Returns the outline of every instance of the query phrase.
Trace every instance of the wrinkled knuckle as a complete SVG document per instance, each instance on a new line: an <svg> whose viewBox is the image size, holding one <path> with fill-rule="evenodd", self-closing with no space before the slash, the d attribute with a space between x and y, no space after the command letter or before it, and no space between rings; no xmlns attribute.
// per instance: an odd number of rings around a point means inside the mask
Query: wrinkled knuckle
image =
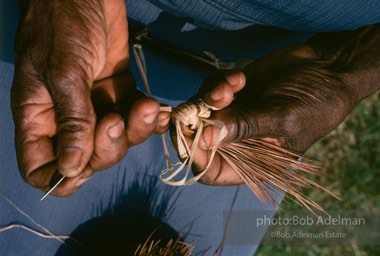
<svg viewBox="0 0 380 256"><path fill-rule="evenodd" d="M73 134L82 133L86 134L94 131L94 121L95 121L93 117L83 115L80 113L76 113L73 115L74 114L66 115L60 115L57 119L59 125L58 128L58 133L68 133Z"/></svg>
<svg viewBox="0 0 380 256"><path fill-rule="evenodd" d="M299 115L293 110L286 110L281 116L281 120L279 120L279 129L284 136L290 137L294 137L300 134L301 133L303 129Z"/></svg>
<svg viewBox="0 0 380 256"><path fill-rule="evenodd" d="M95 128L95 119L92 117L83 115L80 113L71 112L70 115L60 115L57 119L58 126L57 127L57 133L59 136L59 140L63 147L78 147L83 149L84 145L83 144L84 141L88 141L93 135Z"/></svg>
<svg viewBox="0 0 380 256"><path fill-rule="evenodd" d="M90 76L90 71L86 65L80 65L75 61L67 61L63 63L65 64L60 63L55 65L51 64L49 68L44 70L44 76L52 88L51 89L57 88L58 91L62 93L66 92L69 93L74 89L78 90L82 90L82 94L83 93L89 92L89 86L82 88L78 85L84 84L89 85L91 81Z"/></svg>
<svg viewBox="0 0 380 256"><path fill-rule="evenodd" d="M233 115L232 115L234 120L232 123L232 127L229 127L229 132L234 135L233 136L232 141L240 141L251 137L258 132L258 127L256 123L255 125L255 120L250 114L243 111L234 111Z"/></svg>
<svg viewBox="0 0 380 256"><path fill-rule="evenodd" d="M341 122L352 109L353 103L352 97L350 93L343 89L338 92L334 93L336 94L332 102L333 102L333 108L331 109L331 113L339 120L336 120Z"/></svg>
<svg viewBox="0 0 380 256"><path fill-rule="evenodd" d="M30 129L34 124L33 120L34 121L32 116L22 111L21 112L19 107L15 107L11 110L13 110L13 118L15 125L16 130L18 133L19 140L25 142L34 138L33 135L26 132L23 135L23 132L18 132L19 131L26 131Z"/></svg>
<svg viewBox="0 0 380 256"><path fill-rule="evenodd" d="M76 84L77 80L76 82L77 77L75 75L76 72L72 69L67 68L63 67L58 67L60 68L50 68L46 70L45 71L45 76L50 83L56 87L62 87L69 91L71 87ZM63 64L64 66L67 64Z"/></svg>

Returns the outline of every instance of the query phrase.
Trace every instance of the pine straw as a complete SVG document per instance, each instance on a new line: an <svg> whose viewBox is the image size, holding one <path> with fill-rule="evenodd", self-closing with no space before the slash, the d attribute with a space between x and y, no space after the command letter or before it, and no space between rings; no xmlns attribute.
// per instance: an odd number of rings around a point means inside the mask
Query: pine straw
<svg viewBox="0 0 380 256"><path fill-rule="evenodd" d="M244 181L252 191L264 204L268 205L267 200L269 200L273 205L279 205L270 192L275 195L286 194L291 200L313 212L313 208L325 212L323 208L315 202L303 194L302 190L306 188L310 189L313 188L322 190L339 199L336 195L304 176L306 174L317 175L321 167L313 164L316 161L308 157L261 140L252 138L218 148L219 153L231 166Z"/></svg>
<svg viewBox="0 0 380 256"><path fill-rule="evenodd" d="M155 231L150 235L147 239L144 244L140 244L135 251L134 256L179 256L177 255L186 256L192 256L194 249L194 245L191 243L186 243L181 240L181 235L176 240L170 239L167 244L163 246L161 240L156 241L151 238Z"/></svg>

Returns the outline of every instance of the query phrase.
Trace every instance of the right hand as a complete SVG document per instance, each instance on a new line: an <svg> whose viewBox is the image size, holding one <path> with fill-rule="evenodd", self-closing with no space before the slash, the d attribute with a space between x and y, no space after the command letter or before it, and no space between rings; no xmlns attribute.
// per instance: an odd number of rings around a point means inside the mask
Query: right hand
<svg viewBox="0 0 380 256"><path fill-rule="evenodd" d="M108 168L117 162L126 154L128 147L142 142L156 129L159 106L158 102L145 96L136 90L133 78L129 72L128 31L125 0L90 0L84 1L26 0L20 2L21 12L15 48L15 72L11 96L12 113L15 124L15 142L20 173L27 183L41 190L45 191L55 183L59 173L67 178L52 194L59 196L66 196L72 194L92 175L93 171ZM100 81L96 86L97 91L107 95L110 101L114 103L120 100L128 101L129 108L123 116L118 113L104 113L101 120L97 120L91 96L95 81ZM127 74L123 78L117 77L115 83L105 79L121 73ZM125 128L124 117L128 122Z"/></svg>

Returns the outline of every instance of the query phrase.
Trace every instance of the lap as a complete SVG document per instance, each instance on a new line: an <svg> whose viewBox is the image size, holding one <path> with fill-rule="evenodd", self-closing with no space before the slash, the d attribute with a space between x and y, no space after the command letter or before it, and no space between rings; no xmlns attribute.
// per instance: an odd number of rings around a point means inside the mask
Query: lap
<svg viewBox="0 0 380 256"><path fill-rule="evenodd" d="M127 242L133 237L142 243L159 224L167 228L162 233L183 233L187 242L193 241L198 251L209 247L216 248L223 238L224 214L231 209L237 187L209 187L199 184L183 187L170 187L164 184L157 178L165 163L160 136L153 136L144 143L130 149L127 156L118 164L108 170L97 173L73 196L66 198L49 197L40 203L42 193L28 186L22 179L18 172L13 141L14 129L9 106L9 93L13 72L13 65L0 62L1 84L0 107L1 111L0 158L1 167L0 176L0 192L8 198L40 224L56 235L71 235L91 246L99 246L98 241L114 243L123 236ZM167 94L166 99L160 98L164 102L174 106L179 102L173 99L183 100L196 92L201 82L208 73L181 67L173 60L164 59L147 50L147 61L153 93L161 96ZM52 255L58 252L64 255L80 249L77 245L65 246L53 239L44 239L19 228L0 233L0 247L5 255ZM43 231L4 200L0 198L0 225L4 226L13 223L20 223L43 232ZM233 210L264 210L265 206L243 185L238 192ZM238 249L239 255L252 255L257 245L248 246L225 246L225 255L234 255ZM171 93L164 87L173 84L175 79L179 84ZM170 154L175 155L173 147ZM132 64L132 70L137 68Z"/></svg>

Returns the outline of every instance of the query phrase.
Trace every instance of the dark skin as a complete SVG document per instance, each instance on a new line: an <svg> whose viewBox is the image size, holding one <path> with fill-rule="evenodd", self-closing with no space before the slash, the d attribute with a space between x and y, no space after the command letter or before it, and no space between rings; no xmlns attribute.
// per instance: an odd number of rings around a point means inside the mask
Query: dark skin
<svg viewBox="0 0 380 256"><path fill-rule="evenodd" d="M337 127L361 100L370 95L380 88L380 25L374 25L355 30L331 33L321 33L310 39L306 44L290 46L279 50L252 63L244 69L240 81L231 79L231 75L210 80L206 82L198 96L204 99L206 103L223 109L215 112L211 118L221 120L228 126L229 134L221 145L252 137L258 137L280 146L302 153L306 151L310 146ZM209 170L199 181L208 185L230 185L244 183L241 179L223 158L222 159L217 153ZM210 126L204 130L203 140L200 140L198 154L195 158L193 170L203 170L207 163L210 148L214 145L218 129ZM218 100L213 100L212 94L218 94ZM235 92L237 98L232 100Z"/></svg>
<svg viewBox="0 0 380 256"><path fill-rule="evenodd" d="M133 77L129 72L128 32L124 0L102 1L98 0L84 1L67 1L34 0L21 2L21 16L15 47L15 60L16 68L11 95L13 116L16 128L15 141L20 173L27 183L45 192L56 181L58 172L68 178L52 194L59 196L67 196L75 192L83 183L89 179L94 171L106 169L121 160L127 152L128 148L142 142L154 132L163 132L163 128L159 126L159 104L156 100L146 97L135 88ZM99 105L109 106L103 112Z"/></svg>
<svg viewBox="0 0 380 256"><path fill-rule="evenodd" d="M12 109L16 130L15 141L20 172L27 183L45 192L56 180L57 172L69 177L52 193L57 196L67 196L73 193L90 178L94 171L106 169L121 160L131 146L141 143L152 134L165 132L168 125L168 113L160 113L158 101L145 96L135 88L133 77L129 72L128 34L124 0L112 0L65 1L31 0L21 2L21 18L16 41L15 60L16 68L12 91ZM335 128L352 110L358 102L379 88L380 31L379 26L372 26L361 30L318 35L305 44L285 48L252 63L242 71L233 72L227 75L220 74L207 80L198 95L209 104L223 109L214 112L212 118L222 120L227 126L229 133L223 144L250 137L259 137L302 153L313 143ZM211 185L229 185L243 183L230 167L217 154L210 169L200 182ZM218 130L208 126L199 145L201 149L195 159L195 170L203 168L207 162L208 150L213 144ZM237 97L232 101L235 92Z"/></svg>

